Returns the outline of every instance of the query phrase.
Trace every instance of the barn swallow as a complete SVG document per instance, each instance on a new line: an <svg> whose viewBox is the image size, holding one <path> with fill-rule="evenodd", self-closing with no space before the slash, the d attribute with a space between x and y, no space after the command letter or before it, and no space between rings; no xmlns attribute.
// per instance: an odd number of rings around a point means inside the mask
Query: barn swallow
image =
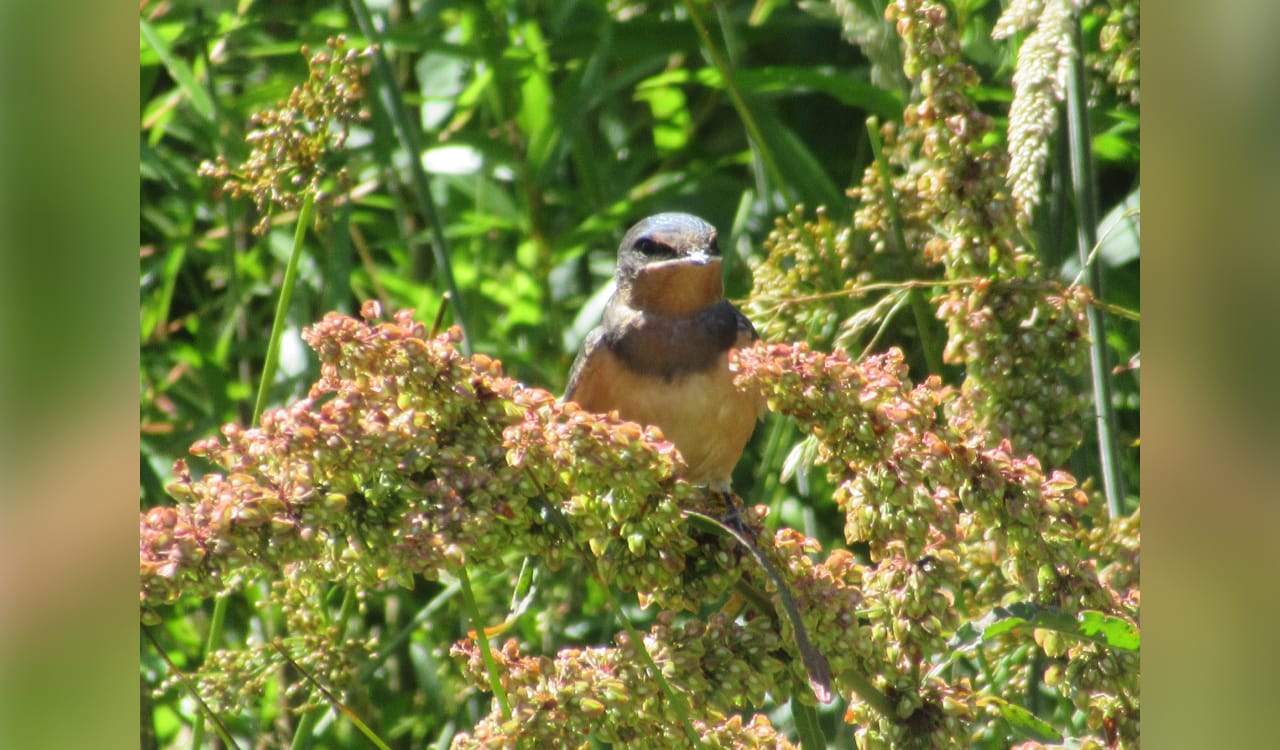
<svg viewBox="0 0 1280 750"><path fill-rule="evenodd" d="M602 323L589 333L571 369L564 397L597 414L616 410L621 418L658 427L683 455L687 468L682 476L693 484L706 484L714 491L729 493L731 474L764 410L763 397L736 389L728 363L729 350L748 345L759 338L749 319L723 297L722 260L715 228L698 217L683 213L661 213L642 220L626 233L618 249L615 291L606 306Z"/></svg>

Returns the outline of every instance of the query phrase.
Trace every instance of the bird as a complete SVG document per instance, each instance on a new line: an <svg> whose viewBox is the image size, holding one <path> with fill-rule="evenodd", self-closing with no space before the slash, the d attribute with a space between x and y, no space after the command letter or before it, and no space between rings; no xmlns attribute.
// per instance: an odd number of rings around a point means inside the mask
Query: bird
<svg viewBox="0 0 1280 750"><path fill-rule="evenodd" d="M762 394L737 389L729 365L729 352L760 339L749 319L723 297L722 258L714 226L689 213L670 212L649 216L628 229L618 248L614 292L606 305L601 323L589 332L571 368L563 401L571 401L594 413L616 412L623 419L658 427L685 459L684 479L718 493L731 493L731 474L766 407Z"/></svg>

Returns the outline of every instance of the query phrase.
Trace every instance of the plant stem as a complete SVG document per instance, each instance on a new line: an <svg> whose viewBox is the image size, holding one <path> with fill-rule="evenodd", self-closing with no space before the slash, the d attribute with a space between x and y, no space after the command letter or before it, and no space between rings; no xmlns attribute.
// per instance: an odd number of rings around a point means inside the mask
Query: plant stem
<svg viewBox="0 0 1280 750"><path fill-rule="evenodd" d="M777 190L790 202L794 202L794 196L777 162L776 156L768 145L734 78L731 66L715 45L705 24L698 12L694 0L682 0L699 37L717 70L722 76L727 93L762 161Z"/></svg>
<svg viewBox="0 0 1280 750"><path fill-rule="evenodd" d="M839 680L849 686L856 695L882 715L893 720L897 720L896 709L887 695L875 687L870 680L854 670L847 670L839 676Z"/></svg>
<svg viewBox="0 0 1280 750"><path fill-rule="evenodd" d="M313 192L308 191L304 196L299 212L292 249L281 286L251 422L256 425L263 413L278 364L281 342L286 325L288 312L297 276L299 262L308 225L311 223L315 200Z"/></svg>
<svg viewBox="0 0 1280 750"><path fill-rule="evenodd" d="M682 728L694 747L703 748L701 738L692 724L690 707L684 695L672 687L648 651L642 637L630 622L618 604L617 597L612 586L605 585L597 579L609 596L618 620L623 626L636 649L665 696L681 720Z"/></svg>
<svg viewBox="0 0 1280 750"><path fill-rule="evenodd" d="M504 719L510 719L511 715L509 700L500 680L499 667L491 651L481 616L471 585L467 570L464 566L459 572L459 580L465 605L472 620L476 639L486 670L491 690L499 704Z"/></svg>
<svg viewBox="0 0 1280 750"><path fill-rule="evenodd" d="M425 170L421 163L422 151L417 129L410 119L389 63L382 49L383 36L374 25L371 14L364 0L350 0L358 24L365 37L376 44L373 53L374 76L377 80L380 99L390 118L408 157L407 164L420 210L427 219L433 234L432 253L446 291L451 294L455 321L463 331L462 350L468 356L472 354L473 337L462 296L455 281L450 261L450 247L431 193Z"/></svg>
<svg viewBox="0 0 1280 750"><path fill-rule="evenodd" d="M1097 243L1097 211L1085 85L1085 71L1081 55L1078 51L1069 72L1067 90L1068 130L1071 154L1071 168L1076 207L1077 249L1082 269L1087 269L1089 284L1095 297L1102 298L1102 276L1099 264L1088 262L1092 249ZM1109 351L1106 340L1105 313L1094 304L1085 309L1090 340L1090 368L1095 405L1099 456L1103 487L1111 517L1121 516L1124 491L1115 432L1115 414L1111 398ZM1078 23L1074 25L1075 50L1083 49Z"/></svg>
<svg viewBox="0 0 1280 750"><path fill-rule="evenodd" d="M214 650L221 639L227 611L226 596L220 595L215 598L213 611L210 618L210 626L206 640L204 652L206 656ZM193 726L192 741L192 747L197 748L202 745L204 733L204 714L198 714Z"/></svg>
<svg viewBox="0 0 1280 750"><path fill-rule="evenodd" d="M827 742L820 725L815 707L800 702L793 698L790 703L795 726L803 750L822 750L827 747Z"/></svg>

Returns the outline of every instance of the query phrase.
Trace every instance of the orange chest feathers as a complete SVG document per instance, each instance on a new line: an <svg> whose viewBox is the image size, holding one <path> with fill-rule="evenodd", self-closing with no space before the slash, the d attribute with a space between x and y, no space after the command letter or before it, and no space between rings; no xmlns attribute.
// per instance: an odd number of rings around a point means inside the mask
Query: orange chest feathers
<svg viewBox="0 0 1280 750"><path fill-rule="evenodd" d="M728 352L721 353L712 367L667 378L633 371L609 348L603 346L593 354L589 363L590 377L585 377L573 397L584 409L597 412L617 411L622 418L646 425L656 425L680 451L688 466L684 476L690 483L701 484L727 481L764 409L763 398L756 394L740 391L734 386L728 366Z"/></svg>

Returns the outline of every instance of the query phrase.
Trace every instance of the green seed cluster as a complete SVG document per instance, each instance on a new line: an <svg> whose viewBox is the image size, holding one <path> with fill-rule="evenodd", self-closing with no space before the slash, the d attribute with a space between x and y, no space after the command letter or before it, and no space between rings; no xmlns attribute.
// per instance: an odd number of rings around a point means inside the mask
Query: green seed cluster
<svg viewBox="0 0 1280 750"><path fill-rule="evenodd" d="M289 634L267 643L257 639L236 649L218 649L205 656L199 670L190 677L202 698L216 713L227 715L250 712L260 705L283 668L303 670L343 702L358 688L358 676L380 647L377 636L357 638L343 636L342 624L322 615L323 588L304 578L287 577L272 582L264 602L283 613ZM300 676L283 687L283 696L291 708L300 711L328 708L327 698L313 688L310 681ZM169 676L154 691L159 698L168 690L181 689L178 676Z"/></svg>
<svg viewBox="0 0 1280 750"><path fill-rule="evenodd" d="M867 543L874 565L865 567L833 553L823 565L858 594L857 624L844 646L825 642L840 624L814 621L810 626L824 653L845 668L874 676L873 685L896 701L900 716L890 717L855 699L854 719L865 728L867 746L930 746L935 731L956 738L955 721L969 727L973 714L968 685L923 678L933 657L946 651L946 641L960 625L1013 598L1069 612L1097 610L1121 617L1137 618L1136 570L1138 543L1136 520L1106 525L1098 508L1065 471L1045 472L1036 457L1016 454L1007 439L991 446L961 396L932 378L913 388L901 353L895 350L854 363L845 353L822 354L803 344L761 344L735 354L739 385L763 391L771 409L790 415L819 440L817 458L837 485L836 499L846 516L846 541ZM1059 683L1084 707L1093 706L1107 727L1121 721L1111 699L1130 706L1136 693L1136 666L1126 655L1080 646L1080 653L1106 657L1108 666L1095 671L1111 680L1087 678L1089 662L1063 661L1080 678ZM1032 653L1012 640L983 646L990 659L1001 662L1003 674L983 689L998 689L1002 697L1020 702ZM821 576L800 576L792 585L801 593ZM801 606L806 616L825 605ZM1091 556L1105 564L1101 575Z"/></svg>
<svg viewBox="0 0 1280 750"><path fill-rule="evenodd" d="M1099 577L1108 588L1120 593L1124 604L1131 614L1136 617L1140 603L1140 536L1141 512L1139 508L1133 514L1113 519L1106 525L1101 525L1091 531L1088 536L1089 555L1093 559L1107 562L1098 571Z"/></svg>
<svg viewBox="0 0 1280 750"><path fill-rule="evenodd" d="M180 504L150 509L140 520L141 601L144 607L173 602L182 594L205 596L232 588L253 575L274 573L287 562L308 561L308 575L372 585L387 581L406 582L418 574L433 578L464 563L498 566L521 530L534 524L535 514L529 503L534 489L507 460L500 429L512 421L510 393L518 384L502 376L500 364L483 356L465 358L454 348L460 334L454 329L430 341L408 312L375 326L333 313L303 335L321 357L322 377L303 401L265 413L259 427L224 426L221 439L201 440L191 449L226 470L193 479L184 461L179 461L169 490Z"/></svg>
<svg viewBox="0 0 1280 750"><path fill-rule="evenodd" d="M1104 19L1099 29L1098 52L1088 54L1087 60L1100 77L1113 87L1118 95L1127 97L1134 106L1140 104L1140 2L1136 0L1107 0L1093 4L1089 12Z"/></svg>
<svg viewBox="0 0 1280 750"><path fill-rule="evenodd" d="M907 248L916 248L928 263L942 263L947 280L970 280L970 284L949 286L936 300L938 317L947 322L949 337L943 359L966 368L962 399L991 444L1007 437L1018 451L1035 454L1051 466L1061 466L1079 441L1082 401L1068 384L1084 364L1084 308L1089 300L1086 290L1063 287L1047 278L1034 256L1019 243L1018 211L1006 180L1009 156L992 142L993 124L967 93L980 82L976 72L961 60L959 39L942 4L915 0L897 0L887 8L886 17L894 21L905 46L904 71L917 83L918 98L906 107L902 129L887 124L881 131L892 172L889 178ZM855 194L862 200L854 226L867 232L878 250L889 244L895 227L878 164L871 164Z"/></svg>
<svg viewBox="0 0 1280 750"><path fill-rule="evenodd" d="M1057 470L1046 475L1035 456L1018 457L1007 440L989 448L962 400L932 377L914 388L908 378L902 353L897 349L853 363L844 352L828 354L813 351L805 344L759 344L736 354L740 385L762 389L772 409L795 417L801 426L819 438L817 457L838 484L835 498L846 515L846 541L869 543L873 560L919 559L949 551L960 557L1002 561L998 569L981 568L983 580L998 572L994 582L974 581L989 588L992 603L1012 587L1030 594L1040 603L1072 608L1091 607L1114 608L1117 601L1079 561L1085 557L1085 523L1092 523L1088 498L1069 474Z"/></svg>
<svg viewBox="0 0 1280 750"><path fill-rule="evenodd" d="M752 264L754 288L745 310L765 340L799 340L830 342L853 315L867 306L852 294L853 287L873 279L867 262L872 248L847 225L833 221L824 207L818 207L813 219L807 219L804 207L798 206L783 217L779 217L764 244L768 257Z"/></svg>
<svg viewBox="0 0 1280 750"><path fill-rule="evenodd" d="M979 714L976 697L966 680L960 679L950 685L937 678L928 678L917 692L903 693L890 689L887 693L896 707L895 715L887 716L869 707L866 703L856 700L851 701L844 717L846 722L857 726L854 732L856 745L861 750L934 750L971 747L972 724Z"/></svg>
<svg viewBox="0 0 1280 750"><path fill-rule="evenodd" d="M823 560L816 563L812 557L822 551L818 542L792 529L782 528L774 533L771 546L764 544L768 537L760 539L759 543L781 573L788 586L815 649L825 656L837 687L844 689L850 687L840 679L846 673L870 674L879 669L882 656L870 638L861 615L866 602L862 588L867 567L861 564L847 550L835 549ZM794 653L795 636L789 619L780 617L778 622L784 646L793 654L787 661L792 685L805 685L808 678L800 656ZM745 574L751 582L773 595L775 612L783 612L775 586L753 565ZM786 691L795 699L808 703L814 702L812 692L806 687ZM787 682L780 682L779 691L787 688Z"/></svg>
<svg viewBox="0 0 1280 750"><path fill-rule="evenodd" d="M1072 701L1076 709L1084 714L1086 726L1104 738L1108 747L1137 747L1140 719L1139 654L1113 651L1091 643L1063 641L1058 657L1045 671L1044 682Z"/></svg>
<svg viewBox="0 0 1280 750"><path fill-rule="evenodd" d="M889 543L906 544L904 552L915 558L923 554L925 547L953 537L959 519L953 496L960 482L949 434L938 420L938 407L950 394L935 377L912 389L901 350L894 349L854 364L844 352L823 355L802 344L764 344L739 352L738 363L744 370L739 382L764 390L771 409L792 415L819 440L818 460L838 484L835 500L846 513L846 540L869 542L875 559L889 557Z"/></svg>
<svg viewBox="0 0 1280 750"><path fill-rule="evenodd" d="M1050 466L1062 466L1083 437L1081 413L1086 401L1071 385L1071 379L1086 366L1086 308L1092 298L1085 287L1076 286L1045 295L1020 285L1010 286L978 284L967 296L952 292L939 304L938 315L947 320L949 337L945 353L946 360L966 365L966 379L962 387L963 410L971 413L976 425L991 439L1009 438L1019 451L1037 454Z"/></svg>
<svg viewBox="0 0 1280 750"><path fill-rule="evenodd" d="M304 84L293 89L288 99L252 116L252 129L246 139L252 149L245 162L233 168L224 155L200 164L199 173L217 181L219 188L234 198L250 197L256 205L261 218L253 231L258 234L266 233L273 205L285 210L298 209L306 192L315 196L323 214L333 195L333 186L344 191L349 181L345 169L336 164L351 125L369 118L369 112L361 107L372 48L361 50L348 49L344 36L328 39L325 49L317 52L309 58L309 78ZM302 53L310 56L310 50L304 45Z"/></svg>
<svg viewBox="0 0 1280 750"><path fill-rule="evenodd" d="M646 662L627 633L619 633L616 646L561 650L554 658L522 655L513 639L495 653L512 713L506 720L497 708L471 732L455 737L453 748L524 747L591 747L593 742L640 748L680 748L692 746L682 727L681 713L668 700L646 667ZM731 713L761 705L775 678L787 671L779 657L780 637L765 617L735 621L720 613L708 619L677 622L674 614L666 611L643 637L644 646L673 690L686 694L693 715L687 716L707 747L788 748L793 746L775 732L763 715L753 715L748 722ZM453 654L462 661L466 673L479 689L488 689L484 666L476 643L469 641L454 645Z"/></svg>

